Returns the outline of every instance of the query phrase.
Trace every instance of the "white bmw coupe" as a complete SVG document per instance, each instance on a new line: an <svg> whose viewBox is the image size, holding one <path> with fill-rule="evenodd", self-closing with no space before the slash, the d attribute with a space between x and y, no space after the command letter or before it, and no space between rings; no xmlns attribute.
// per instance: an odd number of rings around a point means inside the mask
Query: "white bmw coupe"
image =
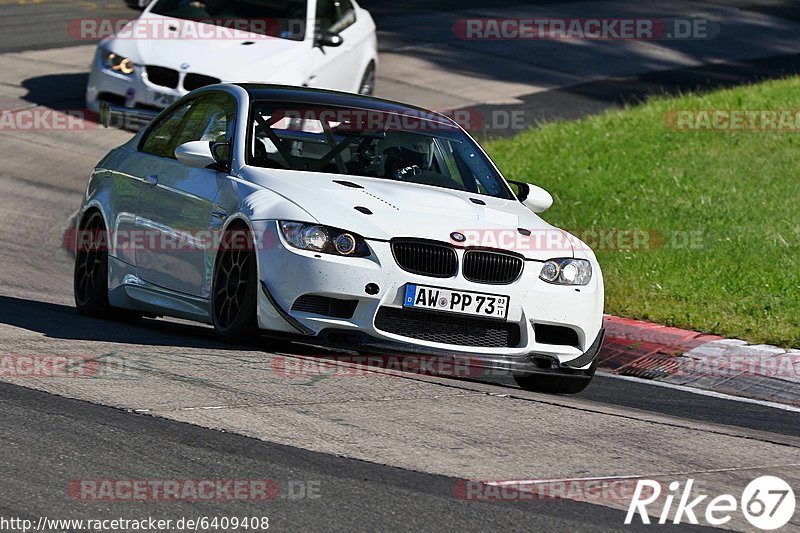
<svg viewBox="0 0 800 533"><path fill-rule="evenodd" d="M366 94L373 93L378 60L376 29L370 14L353 0L153 0L141 15L99 43L92 63L86 94L87 108L97 113L101 102L140 109L161 110L192 90L220 82L243 81L314 87ZM102 35L104 26L98 22L96 32Z"/></svg>
<svg viewBox="0 0 800 533"><path fill-rule="evenodd" d="M260 335L285 336L318 345L341 346L364 353L414 354L459 359L486 368L510 371L525 389L570 393L584 390L594 373L602 340L603 278L594 254L581 242L537 216L552 204L552 197L540 187L506 180L479 145L451 119L430 111L370 97L332 91L251 84L217 84L193 92L162 112L128 142L103 157L91 176L78 219L74 288L77 307L84 314L101 317L140 315L179 317L212 324L221 340L237 342Z"/></svg>

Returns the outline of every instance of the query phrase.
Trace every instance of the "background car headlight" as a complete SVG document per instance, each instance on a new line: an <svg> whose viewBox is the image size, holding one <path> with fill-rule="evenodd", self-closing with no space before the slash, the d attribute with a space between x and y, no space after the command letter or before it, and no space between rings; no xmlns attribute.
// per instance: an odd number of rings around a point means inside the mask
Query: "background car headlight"
<svg viewBox="0 0 800 533"><path fill-rule="evenodd" d="M132 61L129 59L104 49L102 52L102 63L104 67L115 72L118 72L127 75L132 75L135 71L135 67Z"/></svg>
<svg viewBox="0 0 800 533"><path fill-rule="evenodd" d="M301 249L344 256L365 257L370 255L370 251L364 239L354 233L339 229L316 224L288 221L280 221L279 226L284 237L291 246Z"/></svg>
<svg viewBox="0 0 800 533"><path fill-rule="evenodd" d="M564 259L552 259L544 263L539 277L544 281L554 284L565 285L586 285L590 282L592 275L592 270L591 263L587 260L566 258Z"/></svg>

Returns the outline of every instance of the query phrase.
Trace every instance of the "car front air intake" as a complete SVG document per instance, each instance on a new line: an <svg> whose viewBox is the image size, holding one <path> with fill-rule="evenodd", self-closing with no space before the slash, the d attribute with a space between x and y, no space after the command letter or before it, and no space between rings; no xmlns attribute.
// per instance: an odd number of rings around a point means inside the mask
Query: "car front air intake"
<svg viewBox="0 0 800 533"><path fill-rule="evenodd" d="M496 251L468 250L464 256L463 276L468 280L479 283L494 284L510 284L518 279L522 271L524 262L521 258L513 254Z"/></svg>
<svg viewBox="0 0 800 533"><path fill-rule="evenodd" d="M440 278L448 278L457 275L458 262L455 250L447 244L420 240L404 240L400 239L392 241L391 246L395 261L404 270L415 274Z"/></svg>

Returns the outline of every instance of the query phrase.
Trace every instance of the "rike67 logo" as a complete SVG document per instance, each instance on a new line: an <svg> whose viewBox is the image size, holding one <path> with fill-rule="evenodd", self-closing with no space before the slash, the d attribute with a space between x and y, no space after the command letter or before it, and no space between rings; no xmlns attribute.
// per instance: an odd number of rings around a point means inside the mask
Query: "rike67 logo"
<svg viewBox="0 0 800 533"><path fill-rule="evenodd" d="M659 514L653 507L662 502L662 484L652 480L638 480L624 523L629 526L638 514L642 524L650 524L658 515L657 524L666 524L674 509L673 524L686 523L697 525L702 523L713 526L721 526L732 520L734 513L741 512L751 525L762 530L775 530L784 526L793 518L796 504L795 494L789 484L782 479L774 476L762 476L750 482L744 490L739 499L729 494L719 495L709 500L710 495L706 494L695 495L692 490L695 480L689 479L682 488L680 482L674 481L667 485L668 491L663 499L663 506ZM648 505L655 514L651 516L648 511Z"/></svg>

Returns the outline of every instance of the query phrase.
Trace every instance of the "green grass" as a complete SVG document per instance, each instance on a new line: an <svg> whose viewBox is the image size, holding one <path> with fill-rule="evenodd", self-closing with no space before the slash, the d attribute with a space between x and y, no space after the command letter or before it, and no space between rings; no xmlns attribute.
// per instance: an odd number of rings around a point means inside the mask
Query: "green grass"
<svg viewBox="0 0 800 533"><path fill-rule="evenodd" d="M572 230L600 229L653 230L664 236L661 248L631 251L598 250L597 254L605 275L607 313L784 346L800 346L800 132L766 132L676 131L665 126L665 115L669 110L704 109L742 109L765 110L800 109L800 78L791 78L700 95L653 99L643 105L570 122L553 122L510 139L488 141L487 149L507 177L535 183L552 192L556 203L543 217L553 224ZM699 237L700 248L679 246L687 236Z"/></svg>

